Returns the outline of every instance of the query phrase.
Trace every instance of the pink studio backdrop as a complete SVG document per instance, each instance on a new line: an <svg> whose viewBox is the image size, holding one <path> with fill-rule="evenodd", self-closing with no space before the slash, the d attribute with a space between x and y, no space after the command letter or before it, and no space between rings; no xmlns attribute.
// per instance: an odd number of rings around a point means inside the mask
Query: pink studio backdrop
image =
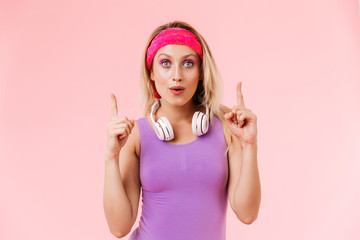
<svg viewBox="0 0 360 240"><path fill-rule="evenodd" d="M262 200L258 219L252 225L245 225L238 220L228 205L227 239L328 240L346 239L351 240L360 239L360 186L360 31L359 2L355 0L255 1L179 1L175 3L170 1L40 1L1 1L0 7L0 238L5 240L116 239L109 231L103 210L104 157L106 145L107 123L110 119L110 91L117 95L119 114L134 119L141 117L143 109L140 100L139 83L140 61L148 36L158 25L177 19L189 22L203 35L209 44L224 81L224 104L232 107L236 102L236 83L242 80L245 103L258 117L258 159L262 190ZM138 214L138 221L141 214L141 204ZM137 220L132 231L139 225Z"/></svg>

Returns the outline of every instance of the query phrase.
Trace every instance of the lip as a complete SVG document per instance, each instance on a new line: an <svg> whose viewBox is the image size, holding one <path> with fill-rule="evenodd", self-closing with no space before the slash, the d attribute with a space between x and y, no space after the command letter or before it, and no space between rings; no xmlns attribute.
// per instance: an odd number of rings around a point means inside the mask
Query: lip
<svg viewBox="0 0 360 240"><path fill-rule="evenodd" d="M170 89L171 92L175 95L179 95L183 93L184 91L184 89L180 90L178 90Z"/></svg>
<svg viewBox="0 0 360 240"><path fill-rule="evenodd" d="M183 93L184 91L184 87L180 86L173 86L169 88L171 92L175 95L179 95ZM174 90L176 89L182 89L180 90Z"/></svg>
<svg viewBox="0 0 360 240"><path fill-rule="evenodd" d="M180 86L173 86L169 88L172 90L175 89L182 89L183 91L184 87Z"/></svg>

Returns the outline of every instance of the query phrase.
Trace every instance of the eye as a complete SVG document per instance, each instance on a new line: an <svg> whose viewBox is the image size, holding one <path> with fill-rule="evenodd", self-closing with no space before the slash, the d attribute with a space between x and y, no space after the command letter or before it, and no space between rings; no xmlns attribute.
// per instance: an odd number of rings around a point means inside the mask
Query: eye
<svg viewBox="0 0 360 240"><path fill-rule="evenodd" d="M166 60L161 60L161 62L160 62L162 66L166 67L170 66L170 61Z"/></svg>
<svg viewBox="0 0 360 240"><path fill-rule="evenodd" d="M194 62L192 61L185 61L184 64L185 66L190 67L194 65Z"/></svg>

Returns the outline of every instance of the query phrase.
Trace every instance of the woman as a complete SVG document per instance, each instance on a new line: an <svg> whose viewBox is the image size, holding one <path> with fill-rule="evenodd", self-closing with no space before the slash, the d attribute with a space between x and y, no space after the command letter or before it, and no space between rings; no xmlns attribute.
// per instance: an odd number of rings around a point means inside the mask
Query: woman
<svg viewBox="0 0 360 240"><path fill-rule="evenodd" d="M118 117L116 98L112 93L112 118L108 125L108 139L105 166L104 209L110 232L117 237L123 237L129 233L137 218L141 188L143 205L139 226L131 233L130 240L158 240L225 239L227 201L240 221L246 224L252 223L258 216L261 194L257 160L257 119L250 109L245 108L240 82L237 87L237 104L232 109L220 104L220 78L209 48L203 37L186 22L176 21L158 27L149 38L142 60L142 87L145 104L144 117L130 121L126 116Z"/></svg>

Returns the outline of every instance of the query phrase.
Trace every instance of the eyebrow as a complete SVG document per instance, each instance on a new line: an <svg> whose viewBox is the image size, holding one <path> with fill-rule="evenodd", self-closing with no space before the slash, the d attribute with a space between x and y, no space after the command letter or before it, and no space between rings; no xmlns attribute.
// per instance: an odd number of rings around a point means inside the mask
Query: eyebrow
<svg viewBox="0 0 360 240"><path fill-rule="evenodd" d="M196 57L196 55L191 53L191 54L184 55L182 58L186 58L190 56L192 56ZM165 53L162 53L157 56L160 57L162 55L166 56L170 58L171 58L171 56Z"/></svg>

